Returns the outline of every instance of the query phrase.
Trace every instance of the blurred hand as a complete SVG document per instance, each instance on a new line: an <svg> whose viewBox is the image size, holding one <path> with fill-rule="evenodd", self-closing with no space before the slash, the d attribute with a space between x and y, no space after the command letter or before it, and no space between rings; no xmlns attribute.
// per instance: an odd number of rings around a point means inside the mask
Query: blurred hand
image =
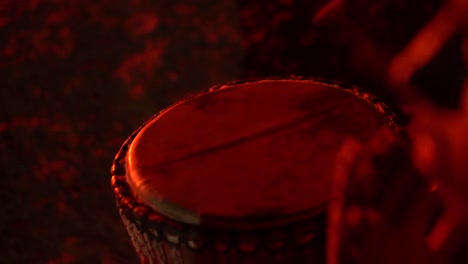
<svg viewBox="0 0 468 264"><path fill-rule="evenodd" d="M429 247L436 251L442 247L455 226L468 220L468 95L468 74L465 80L461 95L461 104L458 110L452 110L437 108L410 86L410 78L432 59L449 40L454 34L462 32L464 40L463 47L465 65L468 66L468 1L462 0L447 0L435 16L420 31L413 39L393 60L389 68L389 81L394 88L394 92L404 101L402 107L412 119L407 130L413 144L412 153L412 160L419 172L436 185L439 193L444 200L446 211L433 230L427 237L427 243Z"/></svg>
<svg viewBox="0 0 468 264"><path fill-rule="evenodd" d="M412 169L411 162L408 154L409 142L405 137L385 128L369 142L363 145L349 139L343 146L337 161L330 207L328 233L328 260L330 264L401 263L444 263L425 243L426 232L431 229L434 218L438 216L441 209L440 201L435 193L431 192L429 183Z"/></svg>

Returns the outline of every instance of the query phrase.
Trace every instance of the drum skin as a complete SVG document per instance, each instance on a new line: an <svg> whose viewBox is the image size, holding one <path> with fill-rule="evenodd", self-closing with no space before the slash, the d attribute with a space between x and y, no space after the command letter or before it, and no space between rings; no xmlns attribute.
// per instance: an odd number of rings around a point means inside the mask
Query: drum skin
<svg viewBox="0 0 468 264"><path fill-rule="evenodd" d="M369 140L383 125L397 129L395 117L384 104L371 95L355 87L320 79L286 78L267 79L224 84L177 103L151 118L130 136L116 155L111 171L114 191L121 216L142 263L325 263L325 241L326 209L335 153L346 137L353 137L360 141Z"/></svg>

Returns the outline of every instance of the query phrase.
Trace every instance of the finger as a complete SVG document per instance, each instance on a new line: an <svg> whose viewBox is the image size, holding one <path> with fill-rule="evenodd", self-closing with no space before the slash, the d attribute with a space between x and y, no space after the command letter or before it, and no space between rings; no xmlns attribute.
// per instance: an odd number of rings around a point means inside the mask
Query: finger
<svg viewBox="0 0 468 264"><path fill-rule="evenodd" d="M439 12L435 16L413 39L401 53L394 59L389 68L389 78L392 83L399 85L408 83L412 75L430 60L441 48L454 33L458 27L459 20L458 16L453 16L453 8L445 7L441 8Z"/></svg>
<svg viewBox="0 0 468 264"><path fill-rule="evenodd" d="M331 20L338 16L342 11L342 0L333 0L317 12L312 21L314 25L318 26L322 26L329 23Z"/></svg>
<svg viewBox="0 0 468 264"><path fill-rule="evenodd" d="M327 230L327 263L334 264L339 263L338 257L339 255L339 249L341 241L341 229L343 216L342 216L344 204L346 186L353 162L363 146L357 141L349 137L343 144L337 156L332 181L332 189L331 193L332 197L329 206Z"/></svg>

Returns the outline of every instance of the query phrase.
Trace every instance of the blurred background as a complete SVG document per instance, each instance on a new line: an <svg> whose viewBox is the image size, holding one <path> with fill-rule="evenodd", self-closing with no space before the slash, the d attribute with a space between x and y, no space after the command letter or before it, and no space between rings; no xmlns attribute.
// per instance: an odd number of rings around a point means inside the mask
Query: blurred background
<svg viewBox="0 0 468 264"><path fill-rule="evenodd" d="M393 99L386 90L385 73L390 60L435 13L442 1L366 0L346 0L343 13L328 15L319 21L314 20L314 15L329 2L325 0L158 0L0 0L0 173L0 201L3 205L0 215L1 263L137 263L137 258L117 212L109 182L109 169L114 155L127 136L153 114L179 99L227 81L272 76L318 76L355 84L375 93L391 103ZM459 83L442 59L420 73L415 81L428 97L438 104L448 107L456 107ZM457 60L459 39L455 38L444 50ZM439 83L447 83L441 91ZM432 76L431 82L427 83L427 75Z"/></svg>

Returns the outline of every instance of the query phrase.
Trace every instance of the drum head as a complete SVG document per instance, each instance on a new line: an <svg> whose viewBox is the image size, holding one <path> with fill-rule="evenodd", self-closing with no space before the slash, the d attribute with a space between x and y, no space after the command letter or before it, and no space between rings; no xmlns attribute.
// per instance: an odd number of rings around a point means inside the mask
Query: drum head
<svg viewBox="0 0 468 264"><path fill-rule="evenodd" d="M148 122L135 137L126 156L125 164L128 182L137 199L170 218L186 223L200 225L209 224L274 221L317 212L318 208L322 210L329 200L331 177L337 152L346 137L352 137L362 142L370 138L383 126L389 126L391 121L382 104L371 103L365 95L352 89L343 89L336 85L310 80L263 80L259 81L227 85L198 95L178 103L165 110Z"/></svg>

